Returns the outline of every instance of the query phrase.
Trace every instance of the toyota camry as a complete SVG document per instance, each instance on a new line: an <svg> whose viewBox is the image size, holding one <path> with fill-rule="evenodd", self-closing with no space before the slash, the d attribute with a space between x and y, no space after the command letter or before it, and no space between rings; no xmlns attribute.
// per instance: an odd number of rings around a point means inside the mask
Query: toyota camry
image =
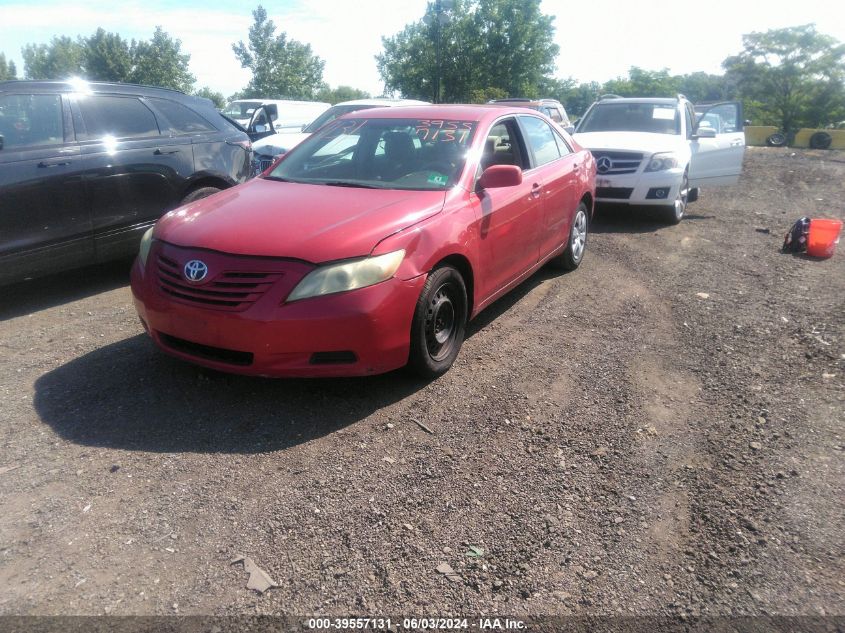
<svg viewBox="0 0 845 633"><path fill-rule="evenodd" d="M353 112L323 127L252 181L170 211L144 236L132 273L132 289L139 316L155 344L170 355L219 370L265 376L328 376L377 374L406 366L428 378L446 372L458 354L470 319L549 262L570 271L582 263L595 192L595 166L592 156L543 114L525 108L486 106L418 106Z"/></svg>

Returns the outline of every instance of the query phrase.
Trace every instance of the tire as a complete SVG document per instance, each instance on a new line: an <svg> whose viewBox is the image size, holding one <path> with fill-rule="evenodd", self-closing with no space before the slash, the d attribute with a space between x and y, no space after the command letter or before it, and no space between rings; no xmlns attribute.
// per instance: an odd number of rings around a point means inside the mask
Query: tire
<svg viewBox="0 0 845 633"><path fill-rule="evenodd" d="M766 144L771 147L781 147L786 145L786 137L783 133L777 132L772 134L766 138Z"/></svg>
<svg viewBox="0 0 845 633"><path fill-rule="evenodd" d="M188 204L209 196L221 191L221 189L216 187L201 187L188 193L181 201L180 206Z"/></svg>
<svg viewBox="0 0 845 633"><path fill-rule="evenodd" d="M587 205L582 201L576 209L570 229L567 245L563 253L551 261L554 267L566 270L574 270L579 267L585 253L589 222Z"/></svg>
<svg viewBox="0 0 845 633"><path fill-rule="evenodd" d="M831 146L832 139L831 135L826 132L820 131L810 136L809 143L809 147L815 149L827 149Z"/></svg>
<svg viewBox="0 0 845 633"><path fill-rule="evenodd" d="M417 302L411 328L410 353L408 367L411 371L421 377L428 379L435 378L443 374L451 367L459 352L464 339L468 315L468 306L466 288L463 278L457 270L449 266L444 266L435 269L430 273Z"/></svg>
<svg viewBox="0 0 845 633"><path fill-rule="evenodd" d="M688 172L685 172L676 198L674 202L671 206L662 207L660 211L663 221L668 224L675 225L681 222L684 216L688 202L689 188Z"/></svg>

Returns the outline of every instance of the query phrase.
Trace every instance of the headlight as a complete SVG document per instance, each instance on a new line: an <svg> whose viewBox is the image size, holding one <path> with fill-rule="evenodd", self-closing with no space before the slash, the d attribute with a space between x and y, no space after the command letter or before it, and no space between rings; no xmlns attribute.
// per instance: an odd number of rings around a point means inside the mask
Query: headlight
<svg viewBox="0 0 845 633"><path fill-rule="evenodd" d="M288 302L306 298L362 288L382 282L392 277L403 260L405 251L399 250L387 254L322 266L312 271L302 279L287 298Z"/></svg>
<svg viewBox="0 0 845 633"><path fill-rule="evenodd" d="M152 236L154 228L150 227L143 235L141 239L139 253L139 258L142 268L146 266L146 262L152 243Z"/></svg>
<svg viewBox="0 0 845 633"><path fill-rule="evenodd" d="M653 172L669 170L678 166L678 160L676 155L672 153L659 153L653 155L644 172Z"/></svg>

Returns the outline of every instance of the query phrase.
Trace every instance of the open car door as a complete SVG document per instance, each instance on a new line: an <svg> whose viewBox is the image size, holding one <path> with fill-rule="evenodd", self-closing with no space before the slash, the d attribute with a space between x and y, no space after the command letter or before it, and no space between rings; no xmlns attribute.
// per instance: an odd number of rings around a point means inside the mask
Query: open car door
<svg viewBox="0 0 845 633"><path fill-rule="evenodd" d="M690 143L692 154L690 166L689 179L691 187L708 186L722 186L736 184L742 169L745 146L745 138L743 129L742 106L740 102L724 102L712 105L696 113L696 121Z"/></svg>
<svg viewBox="0 0 845 633"><path fill-rule="evenodd" d="M251 141L255 142L260 139L275 133L273 122L278 116L277 109L275 104L267 104L256 108L246 129L246 131Z"/></svg>

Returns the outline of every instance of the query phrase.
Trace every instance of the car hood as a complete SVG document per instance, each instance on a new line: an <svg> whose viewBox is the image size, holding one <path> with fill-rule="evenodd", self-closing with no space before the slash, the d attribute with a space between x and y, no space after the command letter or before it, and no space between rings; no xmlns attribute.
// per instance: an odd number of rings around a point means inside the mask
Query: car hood
<svg viewBox="0 0 845 633"><path fill-rule="evenodd" d="M257 154L276 156L285 153L300 143L312 134L308 133L294 132L296 133L278 133L260 139L252 143L253 151Z"/></svg>
<svg viewBox="0 0 845 633"><path fill-rule="evenodd" d="M169 212L157 223L154 237L178 246L207 249L233 254L294 258L316 263L368 255L382 239L437 213L444 207L444 191L414 191L367 189L281 182L259 178Z"/></svg>
<svg viewBox="0 0 845 633"><path fill-rule="evenodd" d="M650 153L676 151L686 146L685 140L682 136L654 133L609 131L605 132L576 133L572 136L582 146L591 150L626 150Z"/></svg>

